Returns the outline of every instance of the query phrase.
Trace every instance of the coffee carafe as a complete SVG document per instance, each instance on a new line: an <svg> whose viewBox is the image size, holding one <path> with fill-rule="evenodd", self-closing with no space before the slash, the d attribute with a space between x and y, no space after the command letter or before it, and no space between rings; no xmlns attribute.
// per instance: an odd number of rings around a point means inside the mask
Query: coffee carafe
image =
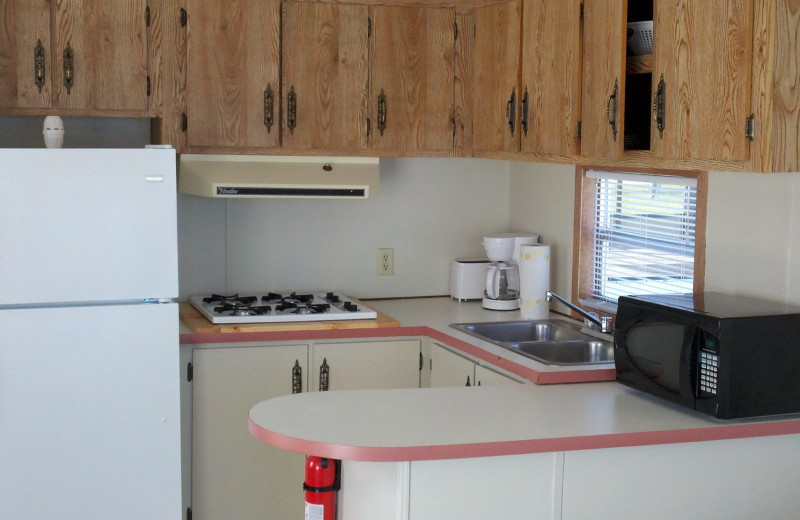
<svg viewBox="0 0 800 520"><path fill-rule="evenodd" d="M488 266L486 276L486 286L482 303L484 308L495 310L512 310L519 309L519 273L518 258L520 245L528 245L538 243L539 235L530 233L503 233L484 237L482 243L489 259L492 263Z"/></svg>

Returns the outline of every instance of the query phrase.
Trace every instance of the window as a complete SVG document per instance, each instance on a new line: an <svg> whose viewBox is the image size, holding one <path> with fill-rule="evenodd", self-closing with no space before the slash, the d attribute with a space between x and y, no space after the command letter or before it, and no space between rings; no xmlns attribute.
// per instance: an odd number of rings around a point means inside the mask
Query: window
<svg viewBox="0 0 800 520"><path fill-rule="evenodd" d="M616 312L617 297L624 295L641 294L702 292L704 278L705 214L707 176L706 172L688 172L682 173L615 171L578 167L576 178L577 191L576 210L576 248L573 285L576 298L582 306L612 313Z"/></svg>

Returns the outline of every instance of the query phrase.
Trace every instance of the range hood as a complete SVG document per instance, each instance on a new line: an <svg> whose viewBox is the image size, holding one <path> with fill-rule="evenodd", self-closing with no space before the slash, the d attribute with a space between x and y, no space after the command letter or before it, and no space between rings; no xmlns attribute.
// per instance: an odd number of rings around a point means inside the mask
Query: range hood
<svg viewBox="0 0 800 520"><path fill-rule="evenodd" d="M272 156L181 154L179 162L178 192L200 196L219 198L314 198L337 199L365 199L377 192L379 181L379 158L355 157Z"/></svg>

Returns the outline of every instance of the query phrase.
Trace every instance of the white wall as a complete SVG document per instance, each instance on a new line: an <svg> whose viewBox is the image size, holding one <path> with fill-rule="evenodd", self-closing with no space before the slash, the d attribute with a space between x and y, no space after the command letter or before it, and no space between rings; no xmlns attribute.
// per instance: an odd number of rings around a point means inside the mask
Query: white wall
<svg viewBox="0 0 800 520"><path fill-rule="evenodd" d="M454 257L485 256L480 242L483 235L508 230L509 164L502 161L467 159L382 159L379 193L366 201L265 199L224 201L185 196L179 196L179 214L181 297L213 291L249 293L265 291L308 290L333 290L364 298L439 295L449 294L449 268ZM394 248L395 276L377 276L377 248Z"/></svg>
<svg viewBox="0 0 800 520"><path fill-rule="evenodd" d="M575 169L574 165L566 165L514 162L510 164L511 177L509 202L510 214L509 227L513 229L529 229L540 234L540 242L551 245L551 290L566 298L571 298L571 286L573 239ZM554 308L566 311L566 307L556 302Z"/></svg>
<svg viewBox="0 0 800 520"><path fill-rule="evenodd" d="M706 250L706 290L800 304L800 238L796 235L800 225L800 173L766 174L723 172L710 172L709 187ZM571 295L572 236L574 201L574 166L530 163L512 163L511 170L510 221L512 227L527 222L534 222L544 241L552 244L555 264L552 271L553 289L563 295Z"/></svg>
<svg viewBox="0 0 800 520"><path fill-rule="evenodd" d="M800 280L797 269L800 258L800 245L795 235L800 216L800 174L766 174L713 172L709 175L709 194L707 228L706 269L706 290L757 297L800 304Z"/></svg>

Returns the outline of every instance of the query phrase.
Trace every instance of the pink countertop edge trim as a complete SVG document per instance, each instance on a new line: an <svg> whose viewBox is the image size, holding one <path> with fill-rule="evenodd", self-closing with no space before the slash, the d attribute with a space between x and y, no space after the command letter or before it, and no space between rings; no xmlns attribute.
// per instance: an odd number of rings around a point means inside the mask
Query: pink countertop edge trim
<svg viewBox="0 0 800 520"><path fill-rule="evenodd" d="M800 433L800 420L753 424L725 425L699 428L626 433L482 443L429 446L391 447L368 447L331 444L295 438L264 429L248 418L248 430L257 439L267 444L293 452L342 460L377 462L391 462L454 459L596 449L709 441L795 434Z"/></svg>
<svg viewBox="0 0 800 520"><path fill-rule="evenodd" d="M503 357L495 355L481 348L448 335L428 326L414 326L410 327L374 328L334 330L231 333L181 334L180 344L229 343L264 341L283 341L372 338L412 336L426 336L442 342L471 356L483 360L537 384L552 384L609 381L615 380L616 374L615 369L540 371L520 365Z"/></svg>

